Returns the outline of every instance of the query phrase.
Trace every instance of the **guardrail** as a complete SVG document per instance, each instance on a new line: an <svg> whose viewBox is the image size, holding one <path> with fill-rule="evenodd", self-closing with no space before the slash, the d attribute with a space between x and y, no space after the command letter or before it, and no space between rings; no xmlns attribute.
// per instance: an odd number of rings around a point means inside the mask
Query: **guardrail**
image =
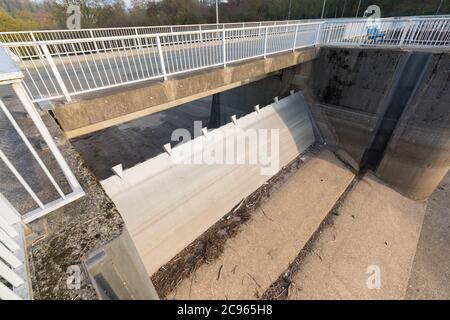
<svg viewBox="0 0 450 320"><path fill-rule="evenodd" d="M161 33L216 30L253 27L290 25L299 23L316 22L320 20L287 20L283 21L244 22L236 23L208 24L175 25L157 26L122 27L123 28L97 28L74 30L49 30L27 31L0 32L0 42L6 43L11 42L23 42L44 41L63 40L110 37L123 36L132 36L147 35Z"/></svg>
<svg viewBox="0 0 450 320"><path fill-rule="evenodd" d="M270 26L283 26L304 23L329 21L327 22L352 21L365 21L368 19L362 18L334 18L332 19L313 19L295 20L273 21L247 22L226 23L216 24L200 24L178 25L150 26L127 27L107 28L96 28L73 30L69 29L57 30L18 31L6 32L0 32L0 42L4 43L13 42L28 42L43 41L66 40L123 36L146 35L152 34L180 32L218 30L224 29L243 28ZM438 16L428 16L406 17L409 19L417 18L418 19L432 19L449 17L449 15L440 15ZM397 17L392 17L388 18L384 18L384 20L391 20L400 19Z"/></svg>
<svg viewBox="0 0 450 320"><path fill-rule="evenodd" d="M450 17L442 17L444 18L425 19L421 18L411 19L382 20L370 22L365 21L335 22L329 22L325 24L320 41L322 44L338 46L348 46L352 47L357 46L369 45L381 47L390 47L427 48L450 48Z"/></svg>
<svg viewBox="0 0 450 320"><path fill-rule="evenodd" d="M10 103L9 109L0 98L0 121L2 128L3 137L0 141L0 162L7 168L9 173L2 172L2 191L9 200L14 199L14 206L20 213L22 222L28 223L85 195L82 188L63 157L51 135L35 107L29 98L23 85L23 75L16 67L4 49L0 47L0 86L3 92L13 91L15 101ZM37 150L35 141L40 141L43 150ZM10 111L11 107L15 112ZM1 217L4 212L0 212Z"/></svg>
<svg viewBox="0 0 450 320"><path fill-rule="evenodd" d="M0 300L19 300L31 298L31 292L28 277L28 269L22 228L20 215L17 212L0 193Z"/></svg>
<svg viewBox="0 0 450 320"><path fill-rule="evenodd" d="M25 86L33 102L64 98L69 102L73 96L97 90L154 79L167 79L168 76L218 66L224 66L231 63L297 49L302 47L315 46L321 22L279 26L254 27L169 33L162 33L154 35L138 35L66 40L6 43L2 44L11 54L25 74Z"/></svg>
<svg viewBox="0 0 450 320"><path fill-rule="evenodd" d="M5 170L0 170L0 300L8 300L31 299L31 293L24 235L23 224L31 222L83 196L84 192L62 155L47 128L23 87L23 75L8 55L4 48L0 47L0 88L3 96L8 95L8 107L0 97L0 124L2 134L0 138L0 163Z"/></svg>
<svg viewBox="0 0 450 320"><path fill-rule="evenodd" d="M408 19L392 18L375 20L365 19L335 19L324 21L293 23L284 22L280 25L261 26L229 27L222 25L222 29L204 30L208 25L195 25L203 30L149 34L118 35L81 38L38 41L7 42L1 45L7 48L25 74L25 87L33 102L61 99L71 101L72 97L89 92L150 80L162 79L166 80L168 76L213 67L223 66L243 60L257 58L310 46L324 45L343 46L358 46L444 48L449 48L449 29L450 17L421 17ZM96 30L107 32L114 30L135 30L128 28L119 29L97 29L73 31L90 33ZM194 26L178 26L188 28Z"/></svg>

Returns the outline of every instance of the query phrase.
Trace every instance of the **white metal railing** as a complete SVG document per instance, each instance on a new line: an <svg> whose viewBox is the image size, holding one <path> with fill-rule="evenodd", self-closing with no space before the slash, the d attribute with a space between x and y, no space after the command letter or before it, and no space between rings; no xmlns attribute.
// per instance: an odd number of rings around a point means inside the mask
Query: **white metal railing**
<svg viewBox="0 0 450 320"><path fill-rule="evenodd" d="M28 269L22 228L20 215L17 212L9 203L0 192L0 300L19 300L31 298L31 292L28 277Z"/></svg>
<svg viewBox="0 0 450 320"><path fill-rule="evenodd" d="M64 40L10 43L3 44L9 51L25 75L25 86L33 102L64 98L70 102L72 96L97 90L154 79L166 79L171 75L208 68L244 60L296 49L307 46L314 46L321 22L290 25L240 28L140 35Z"/></svg>
<svg viewBox="0 0 450 320"><path fill-rule="evenodd" d="M321 36L320 42L324 44L338 46L356 46L369 45L381 47L397 47L420 48L450 48L450 18L448 17L430 19L418 18L410 19L380 20L368 23L364 21L338 22L330 22L325 24Z"/></svg>
<svg viewBox="0 0 450 320"><path fill-rule="evenodd" d="M23 225L30 222L83 196L84 192L62 155L35 107L27 94L23 85L23 75L13 62L4 48L0 47L0 90L3 96L8 95L9 102L7 107L0 97L0 163L2 167L0 175L0 300L31 299L31 293L24 235ZM31 139L37 139L42 138L45 149L38 151ZM17 96L12 100L11 90Z"/></svg>
<svg viewBox="0 0 450 320"><path fill-rule="evenodd" d="M161 33L168 33L179 32L216 30L238 28L269 26L289 25L320 20L287 20L285 21L273 21L251 22L228 23L216 24L202 24L180 25L152 26L127 27L117 28L99 28L72 30L49 30L27 31L0 32L0 42L6 43L9 42L22 42L45 41L96 38L123 36L145 35Z"/></svg>
<svg viewBox="0 0 450 320"><path fill-rule="evenodd" d="M23 108L21 122L22 126L0 98L0 117L1 129L3 138L0 145L0 162L10 172L6 177L2 175L2 190L14 183L19 182L21 193L16 208L24 203L28 197L32 202L25 210L20 210L22 222L28 223L84 195L82 188L61 154L52 137L26 92L22 82L23 76L3 48L0 47L0 85L2 89L7 87L16 94L16 104ZM40 136L48 150L45 154L45 160L43 160L43 154L38 152L30 140L30 135L35 139ZM44 189L47 181L49 190L40 191L41 197L35 188ZM13 151L19 147L23 149L20 154ZM17 196L18 190L9 196ZM49 162L53 165L49 168ZM54 175L58 173L58 179Z"/></svg>
<svg viewBox="0 0 450 320"><path fill-rule="evenodd" d="M43 41L66 40L123 36L144 35L162 33L184 32L191 31L214 30L254 27L291 25L303 23L326 21L353 21L358 20L365 21L365 18L335 18L331 19L313 19L295 20L273 21L247 22L224 23L216 24L200 24L178 25L150 26L127 27L105 28L95 28L71 30L72 29L52 30L22 31L0 32L0 42L4 43L13 42L28 42ZM427 19L446 18L450 17L449 15L441 15L437 16L428 16L406 17L409 19L417 18L418 19ZM405 19L403 18L392 17L383 19L386 20Z"/></svg>
<svg viewBox="0 0 450 320"><path fill-rule="evenodd" d="M223 29L214 29L217 25L175 26L178 28L198 28L193 31L174 31L174 26L170 26L172 32L154 34L155 28L148 31L143 27L136 30L144 30L124 35L137 28L79 30L74 32L87 33L88 37L81 34L72 39L42 40L3 43L24 73L25 77L24 85L33 102L60 99L71 101L72 97L89 92L154 79L166 79L172 75L208 68L227 65L236 62L270 55L316 45L398 47L449 48L450 17L417 17L405 19L397 18L380 19L373 22L367 19L343 19L309 22L284 22L267 26L257 23L255 27L245 22L243 27L235 24L230 25L221 25ZM122 33L111 35L114 29Z"/></svg>
<svg viewBox="0 0 450 320"><path fill-rule="evenodd" d="M40 156L23 130L5 105L0 99L0 109L10 124L12 128L16 131L19 138L17 141L9 141L9 143L18 144L23 143L30 154L38 169L42 171L44 175L56 192L55 198L46 202L40 198L29 182L31 178L29 168L24 168L19 163L19 166L15 165L14 160L9 158L7 154L0 148L0 159L12 174L35 203L34 208L27 212L23 212L21 216L23 222L27 223L37 219L48 213L69 203L83 196L84 193L80 185L58 149L49 132L34 106L28 98L21 83L13 83L12 85L18 97L36 128L55 160L70 187L71 191L65 192ZM1 129L6 130L6 128Z"/></svg>

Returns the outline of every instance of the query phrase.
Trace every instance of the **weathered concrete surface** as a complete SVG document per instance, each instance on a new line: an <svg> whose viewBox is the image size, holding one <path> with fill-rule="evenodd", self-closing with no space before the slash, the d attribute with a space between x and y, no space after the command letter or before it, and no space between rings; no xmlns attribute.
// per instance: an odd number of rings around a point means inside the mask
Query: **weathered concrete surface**
<svg viewBox="0 0 450 320"><path fill-rule="evenodd" d="M439 186L428 200L426 213L413 265L407 293L406 299L442 299L446 300L450 299L450 197L450 171Z"/></svg>
<svg viewBox="0 0 450 320"><path fill-rule="evenodd" d="M382 161L377 171L377 175L397 190L414 199L422 200L427 198L435 189L450 168L450 110L449 106L450 96L450 78L448 70L450 69L450 54L435 54L426 72L423 83L418 90L416 95L406 108L387 147Z"/></svg>
<svg viewBox="0 0 450 320"><path fill-rule="evenodd" d="M117 250L117 244L113 240L120 237L122 243L131 248L135 245L124 236L126 232L123 220L112 202L107 196L96 179L87 168L78 154L64 137L58 126L49 115L45 114L43 119L57 143L64 157L73 171L85 192L85 196L61 208L26 226L27 244L31 283L34 299L98 299L98 295L83 265L86 257L93 250L99 249L106 245ZM31 161L29 154L12 128L1 119L2 131L0 142L2 150L9 151L8 155L27 180L33 182L32 186L43 200L52 199L53 188L44 183L47 178L38 172L38 164ZM8 108L12 113L51 172L55 174L55 178L59 183L62 174L47 147L43 144L30 119L26 114L18 100L9 89L0 93ZM17 187L18 182L6 171L0 170L2 193L8 196L22 214L37 205L26 197L23 188ZM70 275L66 272L69 266L79 266L81 273L81 286L80 290L67 288L67 280ZM144 277L137 281L136 291L148 289L148 278L144 272ZM144 268L138 256L133 262L133 267L128 266L128 270ZM132 276L136 279L140 276L135 272L131 275L123 270L121 284ZM63 184L66 194L71 190ZM130 294L127 298L137 297Z"/></svg>
<svg viewBox="0 0 450 320"><path fill-rule="evenodd" d="M55 107L55 114L60 124L69 138L85 134L128 121L211 95L215 93L231 89L263 78L272 73L316 58L319 49L313 48L275 56L266 59L252 60L238 64L231 65L226 68L202 71L196 74L191 74L161 82L124 87L114 90L107 90L86 96L81 100Z"/></svg>
<svg viewBox="0 0 450 320"><path fill-rule="evenodd" d="M324 150L308 161L278 190L274 192L268 201L264 203L257 213L247 224L242 226L236 237L227 241L225 249L219 259L210 264L202 265L191 278L182 282L176 290L169 296L178 299L254 299L261 296L271 283L275 281L297 255L328 213L340 196L355 177L331 152Z"/></svg>
<svg viewBox="0 0 450 320"><path fill-rule="evenodd" d="M119 236L124 228L123 220L112 202L107 196L96 179L86 167L77 153L63 137L51 118L47 115L44 120L54 136L59 137L61 152L78 179L85 192L86 196L64 207L53 212L39 220L30 224L30 228L36 233L28 240L33 242L29 244L29 254L33 294L35 299L98 299L97 295L88 275L82 266L85 256L91 251L99 248ZM80 266L82 273L81 290L69 290L66 282L68 277L67 268L72 265Z"/></svg>
<svg viewBox="0 0 450 320"><path fill-rule="evenodd" d="M91 277L93 283L101 299L108 300L153 300L159 298L143 265L139 255L127 230L124 230L120 236L98 250L90 254L85 263Z"/></svg>
<svg viewBox="0 0 450 320"><path fill-rule="evenodd" d="M410 273L413 262L425 212L425 204L408 199L385 185L371 174L367 174L354 188L347 196L342 206L335 215L331 216L329 223L321 232L318 238L303 261L299 271L294 277L294 282L289 299L404 299L406 292ZM367 289L367 281L370 275L366 272L371 264L380 267L381 283L380 289Z"/></svg>
<svg viewBox="0 0 450 320"><path fill-rule="evenodd" d="M59 300L88 299L101 299L84 265L90 254L94 251L104 249L115 254L110 255L110 259L116 270L120 270L120 281L116 281L115 289L123 291L133 283L134 288L125 292L119 298L128 299L157 299L154 290L145 272L139 274L137 270L145 270L138 255L134 254L132 250L136 251L134 244L129 237L122 218L113 203L106 194L93 174L87 169L79 155L65 138L53 120L46 114L43 119L53 135L59 142L59 147L64 157L73 171L86 194L86 196L59 209L28 225L30 230L27 240L33 292L34 299L55 299ZM69 289L67 285L68 274L66 269L70 266L78 266L81 271L81 290ZM116 253L126 246L128 252L119 257ZM122 261L125 256L130 257L126 262Z"/></svg>

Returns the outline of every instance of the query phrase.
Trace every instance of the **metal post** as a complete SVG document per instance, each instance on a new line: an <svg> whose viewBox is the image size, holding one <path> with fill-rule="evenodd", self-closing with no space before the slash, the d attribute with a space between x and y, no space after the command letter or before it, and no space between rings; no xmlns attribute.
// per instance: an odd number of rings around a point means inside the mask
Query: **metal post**
<svg viewBox="0 0 450 320"><path fill-rule="evenodd" d="M347 2L347 0L344 0L344 3L342 12L342 16L341 16L343 19L345 12Z"/></svg>
<svg viewBox="0 0 450 320"><path fill-rule="evenodd" d="M93 32L94 31L90 30L90 35L93 40L93 44L96 51L97 52L99 52L97 44L94 37Z"/></svg>
<svg viewBox="0 0 450 320"><path fill-rule="evenodd" d="M359 13L359 12L361 5L362 0L359 0L358 7L357 8L355 17L358 17Z"/></svg>
<svg viewBox="0 0 450 320"><path fill-rule="evenodd" d="M322 11L321 18L322 20L324 18L324 14L327 0L324 0L323 3Z"/></svg>
<svg viewBox="0 0 450 320"><path fill-rule="evenodd" d="M400 47L403 46L407 35L413 23L414 22L410 20L405 27L402 33L402 34L399 45Z"/></svg>
<svg viewBox="0 0 450 320"><path fill-rule="evenodd" d="M287 20L290 20L291 16L292 1L293 0L289 0L288 16L288 18Z"/></svg>
<svg viewBox="0 0 450 320"><path fill-rule="evenodd" d="M24 88L20 82L12 83L12 87L20 101L35 125L50 150L54 156L63 173L70 185L73 191L77 192L81 191L81 186L56 145L50 133L47 128L33 104L29 99Z"/></svg>
<svg viewBox="0 0 450 320"><path fill-rule="evenodd" d="M216 0L216 24L219 24L219 0Z"/></svg>
<svg viewBox="0 0 450 320"><path fill-rule="evenodd" d="M266 27L265 30L264 45L264 58L268 57L267 56L267 50L268 34L268 27Z"/></svg>
<svg viewBox="0 0 450 320"><path fill-rule="evenodd" d="M223 66L226 67L226 31L224 27L222 31L223 47L222 45L223 49Z"/></svg>
<svg viewBox="0 0 450 320"><path fill-rule="evenodd" d="M322 25L325 24L321 22L318 26L315 42L315 45L319 45L320 43L320 36Z"/></svg>
<svg viewBox="0 0 450 320"><path fill-rule="evenodd" d="M164 59L163 55L162 48L160 40L160 36L158 34L156 37L158 53L161 66L164 80L167 80L167 76Z"/></svg>
<svg viewBox="0 0 450 320"><path fill-rule="evenodd" d="M139 29L135 28L135 32L137 41L139 45L139 48L142 49L141 37L140 39L139 35L138 30Z"/></svg>
<svg viewBox="0 0 450 320"><path fill-rule="evenodd" d="M72 100L68 91L58 70L53 60L46 44L41 44L41 48L48 63L62 91L65 98L66 98L67 102L71 102Z"/></svg>
<svg viewBox="0 0 450 320"><path fill-rule="evenodd" d="M0 195L0 219L4 219L3 220L10 225L12 225L16 223L21 221L21 217L19 213L16 210L2 194L1 192ZM12 233L13 236L15 232L15 230L14 229L8 230L3 229L6 231L11 231L8 233Z"/></svg>
<svg viewBox="0 0 450 320"><path fill-rule="evenodd" d="M293 51L295 51L296 47L296 46L298 31L299 26L297 25L295 29L295 33L293 45Z"/></svg>
<svg viewBox="0 0 450 320"><path fill-rule="evenodd" d="M443 4L443 1L445 0L441 0L439 5L436 11L435 15L438 15L441 8Z"/></svg>

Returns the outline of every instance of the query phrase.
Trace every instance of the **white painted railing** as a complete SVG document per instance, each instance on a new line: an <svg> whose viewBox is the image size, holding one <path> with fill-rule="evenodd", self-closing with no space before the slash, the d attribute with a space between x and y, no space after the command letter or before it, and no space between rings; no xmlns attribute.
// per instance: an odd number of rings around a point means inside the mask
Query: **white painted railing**
<svg viewBox="0 0 450 320"><path fill-rule="evenodd" d="M42 41L65 40L112 37L121 36L147 35L151 34L180 32L218 30L225 29L273 26L293 25L297 24L314 22L329 21L356 21L358 20L365 21L365 18L335 18L333 19L315 19L295 20L273 21L244 22L213 24L200 24L178 25L126 27L108 28L96 28L72 30L71 29L55 30L20 31L4 32L0 32L0 42L4 43L13 42L27 42ZM448 18L448 15L440 15L438 16L429 16L407 17L409 19L425 19ZM399 18L391 17L383 20L394 20Z"/></svg>
<svg viewBox="0 0 450 320"><path fill-rule="evenodd" d="M23 77L3 48L0 48L0 86L10 87L15 94L17 103L22 107L26 115L21 118L22 127L2 100L0 98L0 118L2 126L3 137L14 137L3 141L2 146L6 146L7 150L0 149L0 161L9 170L8 179L2 176L2 186L3 190L14 181L19 181L23 192L18 199L19 205L27 200L27 196L33 201L34 205L27 206L26 212L18 209L21 214L21 219L24 223L28 223L81 197L84 193L75 176L66 162L38 112L26 93L22 81ZM45 161L30 141L30 134L35 139L40 136L48 150ZM43 186L47 179L49 187L54 190L44 191L41 198L37 191L33 189L33 185ZM22 154L10 151L23 146L26 151ZM55 174L60 172L59 179L55 178ZM48 164L49 160L53 163L50 169ZM6 134L15 131L14 135ZM15 154L10 157L9 153ZM65 187L60 186L62 182Z"/></svg>
<svg viewBox="0 0 450 320"><path fill-rule="evenodd" d="M284 21L273 21L251 22L228 23L218 24L202 24L180 25L152 26L127 27L117 28L99 28L72 30L50 30L26 31L0 32L0 42L6 43L11 42L25 42L42 41L65 40L112 37L121 36L147 35L161 33L185 32L192 31L202 31L228 29L239 28L289 25L310 22L316 22L321 20L288 20Z"/></svg>
<svg viewBox="0 0 450 320"><path fill-rule="evenodd" d="M28 269L22 228L20 215L17 212L0 192L0 300L14 300L31 299L30 286L28 279Z"/></svg>
<svg viewBox="0 0 450 320"><path fill-rule="evenodd" d="M440 18L426 19L422 18L406 19L384 19L364 21L328 22L324 24L320 41L323 44L337 46L351 46L349 47L368 45L380 47L415 48L439 48L450 49L450 17L442 17Z"/></svg>
<svg viewBox="0 0 450 320"><path fill-rule="evenodd" d="M130 32L131 28L81 30L76 32L87 32L86 38L78 38L85 35L75 35L73 39L13 42L3 43L25 74L24 86L33 102L61 99L71 101L72 97L94 91L150 80L162 79L166 80L169 76L214 67L224 66L247 59L264 58L268 56L301 48L323 45L343 46L359 46L427 48L449 48L450 17L421 17L408 19L392 18L375 20L367 19L342 19L311 22L284 22L280 25L263 25L259 23L254 27L244 23L244 27L222 25L222 29L205 30L213 25L177 26L177 28L199 28L195 31L174 31L175 26L171 26L171 32L153 34L154 29L123 35ZM59 33L62 38L63 31L54 31ZM143 27L136 30L147 30ZM103 32L109 36L102 36Z"/></svg>
<svg viewBox="0 0 450 320"><path fill-rule="evenodd" d="M11 99L11 89L16 96L13 104L7 107L0 97L0 130L2 134L0 144L0 162L7 171L1 171L0 200L0 300L31 299L30 285L28 279L28 270L23 228L24 224L30 222L83 196L84 192L70 168L67 164L35 107L23 87L23 75L11 59L5 49L0 47L0 88L2 93L7 92ZM38 152L29 138L35 139L40 136L48 150ZM18 112L17 108L23 108L23 112ZM19 122L17 115L21 115Z"/></svg>

